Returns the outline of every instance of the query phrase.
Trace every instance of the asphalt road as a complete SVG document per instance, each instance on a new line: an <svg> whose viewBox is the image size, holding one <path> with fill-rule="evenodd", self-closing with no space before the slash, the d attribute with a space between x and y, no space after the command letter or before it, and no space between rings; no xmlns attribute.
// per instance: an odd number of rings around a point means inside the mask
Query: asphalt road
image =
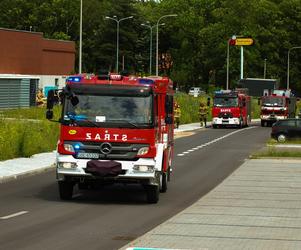
<svg viewBox="0 0 301 250"><path fill-rule="evenodd" d="M94 191L77 192L74 199L70 202L59 201L54 171L0 184L0 237L0 249L28 249L32 250L39 249L99 249L110 250L119 248L158 225L196 201L222 181L243 163L249 154L263 146L270 133L270 129L257 126L239 130L233 129L208 129L196 131L193 135L183 137L176 139L173 176L166 193L160 195L160 200L158 204L147 204L144 190L138 186L134 185L125 186L117 185Z"/></svg>

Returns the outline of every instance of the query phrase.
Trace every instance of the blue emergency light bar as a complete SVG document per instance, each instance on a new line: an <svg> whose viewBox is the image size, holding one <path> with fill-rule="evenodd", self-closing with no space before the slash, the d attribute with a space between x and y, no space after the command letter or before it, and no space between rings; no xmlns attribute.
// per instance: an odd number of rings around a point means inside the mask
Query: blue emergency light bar
<svg viewBox="0 0 301 250"><path fill-rule="evenodd" d="M69 77L68 77L66 81L68 82L72 82L76 83L81 82L82 77L78 76L71 76Z"/></svg>
<svg viewBox="0 0 301 250"><path fill-rule="evenodd" d="M139 84L148 84L149 85L154 84L154 81L151 79L141 78L143 79L139 79Z"/></svg>

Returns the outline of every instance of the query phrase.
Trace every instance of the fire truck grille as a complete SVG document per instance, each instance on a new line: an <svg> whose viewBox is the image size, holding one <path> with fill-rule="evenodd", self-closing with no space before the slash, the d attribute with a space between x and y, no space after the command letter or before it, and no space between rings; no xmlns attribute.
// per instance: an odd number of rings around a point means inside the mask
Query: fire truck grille
<svg viewBox="0 0 301 250"><path fill-rule="evenodd" d="M276 110L272 111L266 110L262 110L262 115L283 115L286 113L282 110Z"/></svg>
<svg viewBox="0 0 301 250"><path fill-rule="evenodd" d="M150 145L144 144L132 144L128 143L100 142L82 142L81 141L79 150L75 151L78 153L75 156L75 158L80 159L90 158L99 159L105 159L128 160L133 160L138 159L137 154L140 148L147 147Z"/></svg>
<svg viewBox="0 0 301 250"><path fill-rule="evenodd" d="M228 112L220 112L218 116L220 118L226 119L231 118L233 118L233 114Z"/></svg>

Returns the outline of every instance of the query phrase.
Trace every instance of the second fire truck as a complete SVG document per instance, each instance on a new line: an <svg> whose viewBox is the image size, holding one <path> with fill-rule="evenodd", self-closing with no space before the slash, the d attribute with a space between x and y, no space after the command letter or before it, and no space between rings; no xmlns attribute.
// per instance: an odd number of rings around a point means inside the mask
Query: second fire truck
<svg viewBox="0 0 301 250"><path fill-rule="evenodd" d="M234 90L226 90L216 91L213 99L212 116L212 124L213 128L229 126L235 126L240 128L244 126L248 126L251 122L251 98L247 93L247 89L238 89Z"/></svg>

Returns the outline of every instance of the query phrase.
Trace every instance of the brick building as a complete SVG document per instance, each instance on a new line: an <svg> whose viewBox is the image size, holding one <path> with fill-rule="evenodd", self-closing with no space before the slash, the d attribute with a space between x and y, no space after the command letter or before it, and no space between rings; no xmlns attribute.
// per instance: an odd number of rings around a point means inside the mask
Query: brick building
<svg viewBox="0 0 301 250"><path fill-rule="evenodd" d="M43 33L37 32L33 32L5 29L0 28L0 53L1 57L0 66L0 107L11 107L28 106L34 104L33 100L23 101L27 99L26 94L32 99L35 95L37 88L42 88L46 93L49 88L64 86L65 81L65 76L74 72L75 56L75 43L71 41L53 40L44 38ZM19 91L19 97L15 93ZM23 100L22 104L18 100Z"/></svg>

